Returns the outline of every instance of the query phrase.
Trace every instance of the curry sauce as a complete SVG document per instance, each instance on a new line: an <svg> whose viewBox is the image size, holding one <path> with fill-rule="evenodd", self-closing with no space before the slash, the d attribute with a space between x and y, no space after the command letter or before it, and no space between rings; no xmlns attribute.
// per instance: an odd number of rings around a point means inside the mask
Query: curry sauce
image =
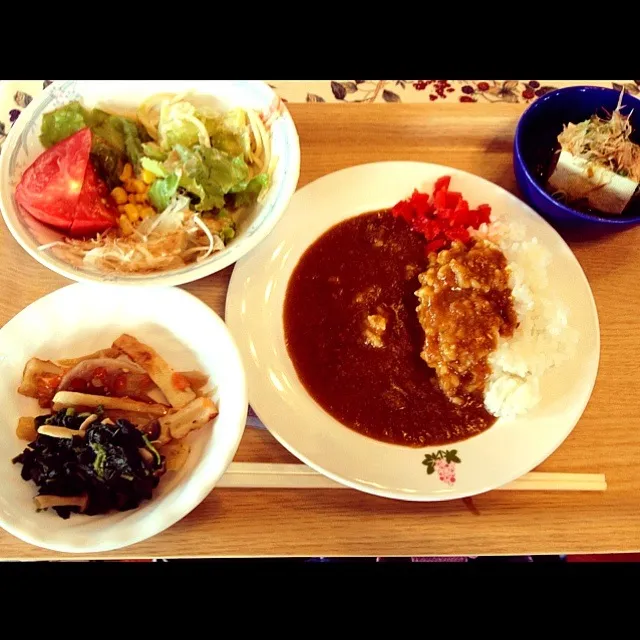
<svg viewBox="0 0 640 640"><path fill-rule="evenodd" d="M411 231L407 223L385 211L359 215L335 225L314 242L302 256L289 281L284 307L284 324L286 345L300 381L319 405L342 424L364 435L389 443L414 447L448 444L466 439L485 430L496 421L485 409L481 398L471 397L462 405L453 404L439 386L434 370L420 357L426 338L415 311L418 303L415 293L420 287L418 276L429 268L423 238Z"/></svg>

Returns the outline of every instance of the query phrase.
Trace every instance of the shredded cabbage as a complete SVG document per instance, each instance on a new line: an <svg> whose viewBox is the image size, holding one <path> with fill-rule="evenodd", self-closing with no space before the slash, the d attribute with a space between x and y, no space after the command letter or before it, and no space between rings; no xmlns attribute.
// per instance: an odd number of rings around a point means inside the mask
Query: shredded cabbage
<svg viewBox="0 0 640 640"><path fill-rule="evenodd" d="M160 111L160 116L158 128L158 137L161 148L167 150L172 149L177 143L188 147L198 143L206 147L211 147L210 137L203 122L196 117L196 109L191 103L182 100L178 101L171 100L163 102Z"/></svg>

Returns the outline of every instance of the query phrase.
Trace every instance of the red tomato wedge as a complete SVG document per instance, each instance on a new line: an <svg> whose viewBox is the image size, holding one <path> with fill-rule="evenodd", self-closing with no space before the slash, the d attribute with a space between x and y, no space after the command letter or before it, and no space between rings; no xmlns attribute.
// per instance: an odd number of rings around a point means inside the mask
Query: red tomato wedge
<svg viewBox="0 0 640 640"><path fill-rule="evenodd" d="M73 235L90 236L116 225L117 210L106 185L97 174L90 160L92 133L89 128L85 128L60 142L41 154L25 172L16 190L15 199L21 207L39 221Z"/></svg>
<svg viewBox="0 0 640 640"><path fill-rule="evenodd" d="M40 155L25 172L16 190L15 198L18 204L39 221L66 231L70 230L83 183L91 149L92 136L90 129L86 128L58 143Z"/></svg>
<svg viewBox="0 0 640 640"><path fill-rule="evenodd" d="M78 200L70 233L76 236L92 236L113 226L117 223L118 212L109 192L107 185L98 175L91 161L87 165L81 193Z"/></svg>

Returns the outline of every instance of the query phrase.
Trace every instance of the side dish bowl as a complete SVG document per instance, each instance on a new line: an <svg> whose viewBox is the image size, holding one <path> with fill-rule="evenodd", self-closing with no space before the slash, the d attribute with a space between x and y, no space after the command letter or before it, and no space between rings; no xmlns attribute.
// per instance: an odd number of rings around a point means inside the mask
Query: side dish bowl
<svg viewBox="0 0 640 640"><path fill-rule="evenodd" d="M619 229L640 223L640 215L603 216L582 212L560 202L546 191L542 176L551 161L558 136L566 123L581 123L597 113L602 115L604 109L610 113L615 110L620 98L620 91L603 87L575 86L552 91L534 102L521 117L516 129L514 144L514 168L516 179L524 200L538 212L553 223L566 227L572 226ZM640 131L640 101L625 92L621 103L627 115L631 112L630 121L635 133ZM638 143L638 132L634 140Z"/></svg>
<svg viewBox="0 0 640 640"><path fill-rule="evenodd" d="M286 106L267 84L256 81L81 81L56 81L29 104L11 130L0 155L0 204L5 223L16 240L29 255L48 268L72 280L143 286L173 286L193 281L212 274L235 262L255 247L269 234L284 212L297 186L300 167L300 151L297 131ZM239 225L236 235L224 249L201 261L173 270L139 274L117 273L103 273L84 266L76 266L38 247L61 239L61 233L44 225L18 208L15 196L15 189L23 173L44 150L39 138L43 114L76 100L88 108L98 107L128 116L151 95L167 93L177 94L191 91L206 106L222 112L235 107L254 110L269 122L272 154L277 160L266 196L255 205Z"/></svg>
<svg viewBox="0 0 640 640"><path fill-rule="evenodd" d="M243 434L247 416L247 393L244 369L235 343L224 323L208 306L180 288L126 289L96 285L72 284L41 298L22 311L0 329L0 371L3 381L0 396L4 417L0 434L0 527L24 541L51 550L72 553L92 553L114 550L148 539L176 523L200 504L212 490L233 459ZM160 480L151 497L132 510L95 515L72 514L67 520L58 517L52 508L38 513L33 502L38 490L35 484L21 479L21 465L12 463L12 458L24 450L26 443L15 435L19 416L38 416L48 411L39 408L37 400L17 393L25 364L30 358L57 359L82 356L108 346L126 330L146 341L177 370L198 370L209 377L209 386L220 412L212 423L184 438L191 448L185 463L178 471L168 471Z"/></svg>

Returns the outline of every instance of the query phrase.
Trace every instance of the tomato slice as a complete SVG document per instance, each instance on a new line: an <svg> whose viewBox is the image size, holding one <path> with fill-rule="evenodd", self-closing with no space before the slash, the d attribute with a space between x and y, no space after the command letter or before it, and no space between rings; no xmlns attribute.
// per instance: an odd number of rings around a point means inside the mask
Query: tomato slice
<svg viewBox="0 0 640 640"><path fill-rule="evenodd" d="M85 128L58 143L40 155L30 167L25 171L17 188L15 196L19 205L36 219L44 223L69 232L72 225L75 211L81 192L91 150L92 136L90 129Z"/></svg>
<svg viewBox="0 0 640 640"><path fill-rule="evenodd" d="M76 207L72 224L70 230L70 234L78 236L92 236L99 232L102 232L115 225L117 221L118 211L106 184L99 176L91 161L87 165L82 188Z"/></svg>
<svg viewBox="0 0 640 640"><path fill-rule="evenodd" d="M58 143L39 156L36 160L25 172L16 190L16 200L21 207L39 221L75 236L92 236L99 232L103 232L117 223L118 211L106 184L99 176L90 159L92 140L92 133L89 128L85 128Z"/></svg>

